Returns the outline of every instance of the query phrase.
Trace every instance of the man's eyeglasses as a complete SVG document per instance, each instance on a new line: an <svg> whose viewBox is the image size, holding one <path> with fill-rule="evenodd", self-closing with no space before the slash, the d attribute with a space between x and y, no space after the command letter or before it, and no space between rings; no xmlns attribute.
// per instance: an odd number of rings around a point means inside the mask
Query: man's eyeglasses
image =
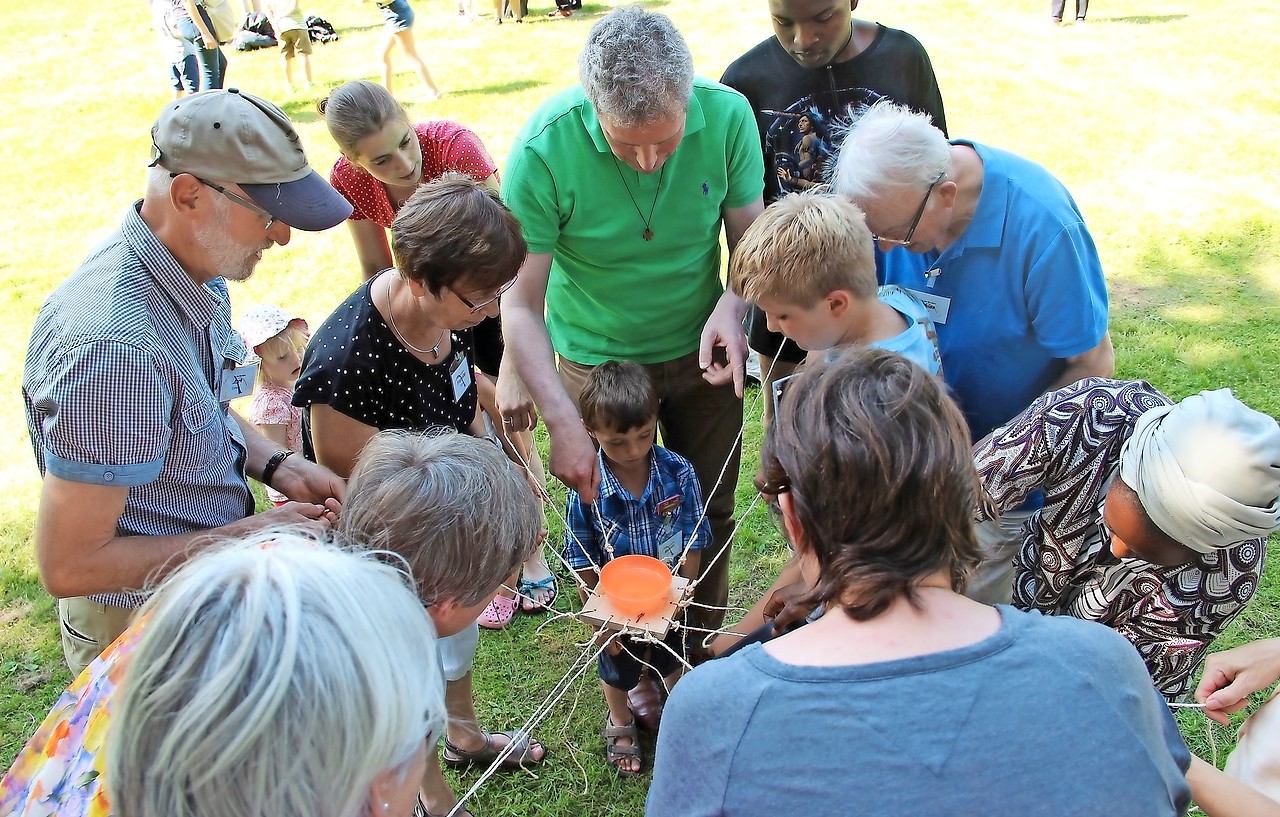
<svg viewBox="0 0 1280 817"><path fill-rule="evenodd" d="M493 296L475 304L455 289L450 288L458 299L474 313L479 312L490 304L496 301L515 284L518 276L517 275L501 286Z"/></svg>
<svg viewBox="0 0 1280 817"><path fill-rule="evenodd" d="M264 230L269 232L274 224L276 219L273 215L252 201L231 191L220 185L197 176L192 175L198 181L225 196L236 203L267 219ZM170 173L171 178L176 177L178 173Z"/></svg>
<svg viewBox="0 0 1280 817"><path fill-rule="evenodd" d="M912 220L904 238L898 239L886 237L872 233L873 241L893 244L900 246L908 246L912 243L914 235L928 204L932 191L945 177L945 173L938 176L928 187L924 197Z"/></svg>

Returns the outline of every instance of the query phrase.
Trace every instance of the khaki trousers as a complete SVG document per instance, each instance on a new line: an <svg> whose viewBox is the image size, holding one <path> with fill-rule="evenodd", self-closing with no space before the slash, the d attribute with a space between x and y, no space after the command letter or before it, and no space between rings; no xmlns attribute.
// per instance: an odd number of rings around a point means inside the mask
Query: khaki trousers
<svg viewBox="0 0 1280 817"><path fill-rule="evenodd" d="M64 655L74 678L107 648L131 624L135 610L100 603L85 597L71 597L58 600L60 631Z"/></svg>

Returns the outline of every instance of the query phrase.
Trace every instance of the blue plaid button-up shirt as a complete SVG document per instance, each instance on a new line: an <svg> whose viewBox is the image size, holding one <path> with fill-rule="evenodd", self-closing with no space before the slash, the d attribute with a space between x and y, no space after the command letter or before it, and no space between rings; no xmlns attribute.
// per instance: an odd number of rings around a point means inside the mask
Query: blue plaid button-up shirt
<svg viewBox="0 0 1280 817"><path fill-rule="evenodd" d="M39 470L74 482L129 488L125 509L117 524L117 535L179 535L226 524L252 514L255 505L245 477L246 446L240 428L219 395L222 372L245 358L244 344L231 325L227 289L222 278L198 285L144 223L135 204L120 227L55 291L38 314L28 348L23 389L29 433ZM97 601L123 607L137 606L145 596L121 587L121 592L91 597Z"/></svg>
<svg viewBox="0 0 1280 817"><path fill-rule="evenodd" d="M649 478L641 497L633 497L610 470L603 454L598 454L602 479L598 498L594 506L584 504L576 491L569 490L566 513L568 526L564 549L565 560L575 569L597 568L615 556L638 554L660 558L659 545L677 532L682 549L699 550L707 547L711 540L710 525L704 514L701 490L692 466L683 456L656 445L652 449ZM674 569L678 553L666 561ZM606 551L606 538L613 552Z"/></svg>

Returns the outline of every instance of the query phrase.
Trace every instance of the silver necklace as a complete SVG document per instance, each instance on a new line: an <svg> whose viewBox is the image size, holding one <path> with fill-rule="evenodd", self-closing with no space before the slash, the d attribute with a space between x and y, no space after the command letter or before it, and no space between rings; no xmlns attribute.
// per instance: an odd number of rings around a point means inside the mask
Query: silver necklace
<svg viewBox="0 0 1280 817"><path fill-rule="evenodd" d="M429 349L424 349L414 345L398 327L394 314L394 302L390 285L387 292L388 307L387 314L390 320L390 326L401 341L405 345L410 349L420 354L434 358L439 357L440 347L447 333L448 329L443 329L435 344Z"/></svg>

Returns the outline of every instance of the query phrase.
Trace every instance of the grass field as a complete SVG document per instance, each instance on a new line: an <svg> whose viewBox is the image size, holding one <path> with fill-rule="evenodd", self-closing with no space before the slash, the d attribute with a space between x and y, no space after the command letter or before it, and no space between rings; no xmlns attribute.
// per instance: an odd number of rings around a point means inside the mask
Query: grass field
<svg viewBox="0 0 1280 817"><path fill-rule="evenodd" d="M1112 326L1121 377L1144 377L1172 396L1230 385L1244 401L1273 415L1280 414L1275 348L1280 340L1280 89L1271 78L1280 11L1261 0L1229 0L1208 6L1183 0L1154 7L1134 0L1095 1L1088 24L1050 28L1046 4L1001 0L867 0L859 15L911 31L928 47L942 88L951 133L1011 149L1047 166L1074 191L1100 248L1112 295ZM62 664L51 600L39 585L30 544L39 485L23 416L19 382L26 340L37 307L141 193L150 124L168 96L159 49L143 2L70 0L56 4L0 0L6 35L0 67L0 140L11 158L0 169L0 195L6 214L0 246L0 312L10 329L0 340L0 508L0 763L6 765L69 679ZM551 0L537 0L522 26L460 20L451 0L418 0L417 42L446 96L426 105L414 75L400 72L395 88L414 116L455 118L477 131L501 165L517 129L542 98L575 81L577 51L594 17L610 7L596 2L569 20L546 20ZM487 782L473 800L477 814L628 815L642 811L644 781L617 781L602 762L603 703L590 672L552 710L538 730L551 755L535 775L501 776ZM274 98L295 118L314 164L324 172L338 153L314 110L325 89L354 78L379 79L380 19L371 5L321 0L305 8L334 22L343 39L315 49L316 91L286 94L274 52L230 53L229 84ZM524 616L512 628L482 637L478 705L485 724L506 727L524 720L578 656L586 628L562 619L535 633L540 620ZM252 280L231 290L236 307L272 299L319 323L360 278L348 233L341 228L317 235L296 232L290 245L270 251ZM657 0L646 5L671 15L690 41L699 73L715 78L733 58L770 33L764 0ZM781 541L758 508L747 520L734 551L734 599L749 602L781 560ZM1223 646L1279 633L1280 601L1274 560L1257 598L1221 640ZM747 508L759 422L748 428L738 507ZM1208 755L1210 739L1202 715L1181 713L1183 731L1195 750ZM1231 746L1232 733L1221 727L1211 734L1219 750ZM472 772L456 780L461 791L477 778Z"/></svg>

